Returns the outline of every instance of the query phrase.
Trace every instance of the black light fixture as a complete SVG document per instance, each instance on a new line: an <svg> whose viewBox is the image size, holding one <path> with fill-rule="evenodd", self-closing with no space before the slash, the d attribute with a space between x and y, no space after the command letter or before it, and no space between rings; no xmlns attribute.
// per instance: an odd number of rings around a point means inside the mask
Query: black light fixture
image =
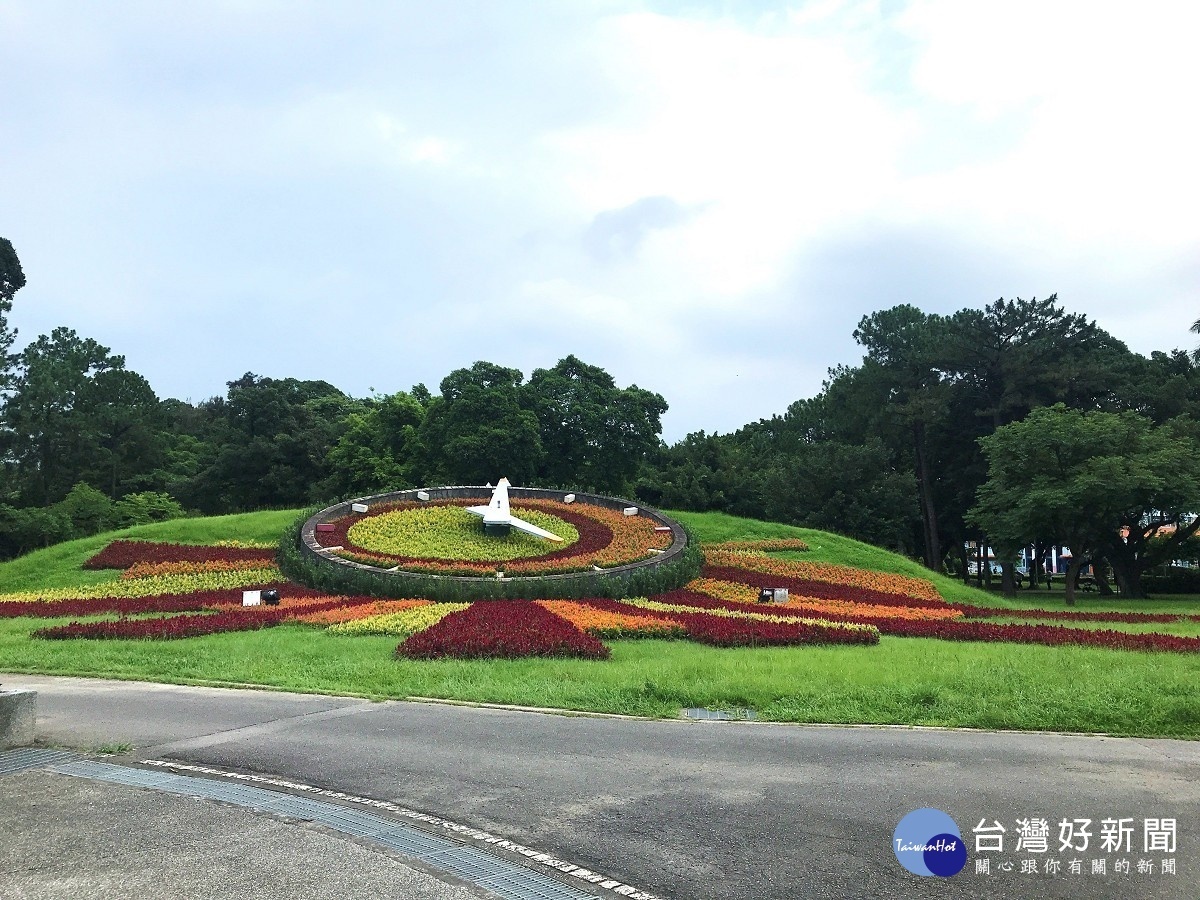
<svg viewBox="0 0 1200 900"><path fill-rule="evenodd" d="M763 587L760 590L758 601L760 603L772 603L774 599L774 592L772 588Z"/></svg>
<svg viewBox="0 0 1200 900"><path fill-rule="evenodd" d="M280 595L278 590L274 589L269 589L261 592L261 598L263 603L267 605L276 606L280 603Z"/></svg>

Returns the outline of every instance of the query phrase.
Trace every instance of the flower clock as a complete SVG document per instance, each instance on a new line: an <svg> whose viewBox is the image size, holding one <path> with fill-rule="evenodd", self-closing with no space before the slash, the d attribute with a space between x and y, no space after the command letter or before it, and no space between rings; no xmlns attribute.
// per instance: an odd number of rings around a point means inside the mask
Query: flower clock
<svg viewBox="0 0 1200 900"><path fill-rule="evenodd" d="M512 513L520 522L559 538L555 542L524 532L489 534L469 507L480 503L479 489L447 489L443 496L387 496L335 507L308 518L311 555L357 572L403 574L487 586L501 581L517 592L529 586L530 596L446 601L423 596L392 597L327 589L290 580L280 571L276 548L238 545L201 546L115 540L86 563L85 568L113 571L111 579L86 586L0 595L0 617L58 620L52 623L31 621L31 633L38 639L179 639L287 625L321 630L333 641L379 634L396 638L395 656L408 659L552 657L608 658L614 640L690 640L720 648L849 644L868 652L882 638L1009 642L1184 653L1200 652L1200 639L1152 630L1182 617L1153 614L996 609L946 602L929 580L792 558L806 547L797 540L733 542L703 546L703 565L682 583L655 591L579 595L579 585L605 587L606 581L571 581L572 574L626 576L663 557L677 544L681 531L662 516L622 505L546 493L513 496ZM278 605L243 606L244 591L278 590ZM1139 626L1135 632L1105 627L1117 623ZM780 602L762 603L763 587ZM558 583L575 592L554 596ZM626 577L617 587L641 584Z"/></svg>

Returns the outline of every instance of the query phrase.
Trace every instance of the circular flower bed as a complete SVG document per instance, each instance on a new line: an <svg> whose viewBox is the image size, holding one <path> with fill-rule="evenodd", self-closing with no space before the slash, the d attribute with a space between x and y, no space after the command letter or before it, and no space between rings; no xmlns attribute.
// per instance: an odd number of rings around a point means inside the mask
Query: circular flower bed
<svg viewBox="0 0 1200 900"><path fill-rule="evenodd" d="M446 601L524 597L626 596L629 591L651 592L683 584L699 572L699 549L690 545L682 527L659 514L613 498L529 488L509 488L513 514L565 539L559 543L512 531L506 537L485 533L480 519L461 507L486 505L491 493L485 488L452 488L403 491L335 505L310 517L281 543L280 562L288 576L318 588L346 593L396 597L423 597Z"/></svg>
<svg viewBox="0 0 1200 900"><path fill-rule="evenodd" d="M500 571L511 577L528 577L605 569L646 560L664 551L672 544L673 532L655 530L662 527L646 515L626 516L623 512L594 505L543 500L526 500L512 506L513 513L565 538L559 544L514 531L503 537L484 533L480 519L461 507L483 504L487 497L391 503L336 518L327 531L313 531L317 544L342 558L370 566L454 576L489 577Z"/></svg>
<svg viewBox="0 0 1200 900"><path fill-rule="evenodd" d="M365 517L347 529L347 537L352 546L376 553L412 559L458 560L484 562L503 562L522 558L544 556L552 548L564 548L575 544L580 538L578 530L567 521L539 510L514 507L513 513L563 539L559 544L514 529L505 535L485 534L481 519L457 505L437 505L393 510Z"/></svg>

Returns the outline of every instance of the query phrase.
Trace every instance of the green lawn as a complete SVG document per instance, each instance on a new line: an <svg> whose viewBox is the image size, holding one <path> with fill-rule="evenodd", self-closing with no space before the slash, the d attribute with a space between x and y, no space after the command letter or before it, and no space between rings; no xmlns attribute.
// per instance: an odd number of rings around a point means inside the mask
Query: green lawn
<svg viewBox="0 0 1200 900"><path fill-rule="evenodd" d="M612 660L398 661L391 656L397 639L381 637L335 637L301 625L175 641L42 641L29 638L30 629L56 620L0 620L0 671L40 672L187 683L261 685L292 690L390 698L418 696L652 716L677 716L683 707L753 708L761 719L791 722L876 723L1099 732L1145 736L1200 737L1200 655L958 642L884 637L877 647L718 649L681 641L612 641ZM704 541L797 536L813 548L801 558L930 577L919 564L838 535L714 514L675 513ZM0 565L0 591L84 582L114 576L80 572L78 565L115 536L111 534L58 546ZM296 514L288 511L170 522L121 532L122 537L201 543L221 539L271 540ZM1024 592L1011 601L940 576L931 578L947 599L1006 608L1063 608L1061 601ZM1197 597L1139 602L1103 601L1089 597L1076 608L1200 613ZM1156 626L1088 625L1198 635L1200 622Z"/></svg>

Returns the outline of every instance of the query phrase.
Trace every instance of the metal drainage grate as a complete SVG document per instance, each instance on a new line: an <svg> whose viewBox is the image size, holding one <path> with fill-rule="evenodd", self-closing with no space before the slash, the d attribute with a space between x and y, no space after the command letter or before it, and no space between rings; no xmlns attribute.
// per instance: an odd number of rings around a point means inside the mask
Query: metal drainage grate
<svg viewBox="0 0 1200 900"><path fill-rule="evenodd" d="M691 719L711 721L744 721L757 719L757 713L754 709L738 707L727 709L688 708L682 710L683 717Z"/></svg>
<svg viewBox="0 0 1200 900"><path fill-rule="evenodd" d="M0 775L11 774L32 769L41 768L54 763L76 758L76 754L66 751L35 748L20 748L0 753Z"/></svg>
<svg viewBox="0 0 1200 900"><path fill-rule="evenodd" d="M511 900L598 900L597 895L584 892L502 858L398 822L326 802L258 788L190 776L169 774L79 759L73 754L56 751L27 751L39 754L12 771L43 767L55 773L219 801L243 807L274 812L291 818L317 822L345 834L360 837L399 853L415 857L431 867L456 876ZM0 754L0 774L6 771L3 767L10 754Z"/></svg>
<svg viewBox="0 0 1200 900"><path fill-rule="evenodd" d="M437 855L421 857L429 864L441 868L477 885L483 886L504 896L519 898L523 900L574 900L587 896L572 888L525 868L470 847L461 847Z"/></svg>

